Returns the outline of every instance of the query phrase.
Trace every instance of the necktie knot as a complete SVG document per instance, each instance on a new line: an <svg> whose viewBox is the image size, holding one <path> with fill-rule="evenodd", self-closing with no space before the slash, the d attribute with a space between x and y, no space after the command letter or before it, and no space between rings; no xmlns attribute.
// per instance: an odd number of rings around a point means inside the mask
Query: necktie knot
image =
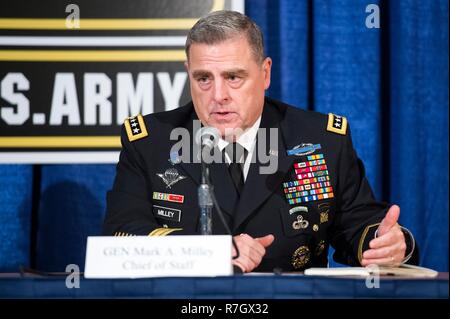
<svg viewBox="0 0 450 319"><path fill-rule="evenodd" d="M225 147L225 151L230 159L230 163L235 163L244 164L247 151L245 149L242 145L236 142L232 143L230 143Z"/></svg>

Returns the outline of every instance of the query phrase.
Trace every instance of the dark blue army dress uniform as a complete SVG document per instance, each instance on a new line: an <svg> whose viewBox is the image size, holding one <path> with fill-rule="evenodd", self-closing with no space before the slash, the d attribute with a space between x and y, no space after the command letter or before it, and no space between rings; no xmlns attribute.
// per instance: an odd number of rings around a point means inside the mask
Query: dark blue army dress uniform
<svg viewBox="0 0 450 319"><path fill-rule="evenodd" d="M330 244L336 249L334 259L341 263L358 266L369 241L374 238L374 233L389 208L387 204L375 201L361 162L358 158L353 147L346 118L331 114L327 115L303 110L266 98L261 120L260 128L278 128L278 150L272 150L266 147L266 155L277 157L278 167L275 173L267 175L261 174L259 168L264 164L257 161L250 165L244 188L239 198L225 163L211 163L210 174L217 199L234 236L245 232L254 238L273 234L275 239L255 271L271 271L277 268L287 271L296 271L311 267L326 267L328 250ZM190 150L192 151L192 121L198 117L191 103L175 110L126 119L122 134L122 149L113 188L107 195L107 214L104 224L104 234L117 236L144 235L154 236L199 234L199 210L197 198L197 188L200 182L201 172L200 164L181 162L171 154L171 148L177 141L170 140L170 134L173 128L184 127L191 132ZM213 215L213 234L226 234L215 209ZM254 157L259 152L255 148Z"/></svg>

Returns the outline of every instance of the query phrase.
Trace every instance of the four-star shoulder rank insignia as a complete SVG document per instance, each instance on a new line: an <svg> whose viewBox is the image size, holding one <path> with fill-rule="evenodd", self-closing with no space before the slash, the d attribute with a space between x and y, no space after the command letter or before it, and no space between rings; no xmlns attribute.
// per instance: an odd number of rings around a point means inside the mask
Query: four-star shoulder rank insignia
<svg viewBox="0 0 450 319"><path fill-rule="evenodd" d="M328 114L328 119L327 130L338 134L345 135L346 135L347 131L347 120L345 117L336 115L331 113Z"/></svg>
<svg viewBox="0 0 450 319"><path fill-rule="evenodd" d="M148 134L143 117L139 113L139 115L132 117L127 118L124 123L128 137L129 141L134 141L145 137L149 135Z"/></svg>

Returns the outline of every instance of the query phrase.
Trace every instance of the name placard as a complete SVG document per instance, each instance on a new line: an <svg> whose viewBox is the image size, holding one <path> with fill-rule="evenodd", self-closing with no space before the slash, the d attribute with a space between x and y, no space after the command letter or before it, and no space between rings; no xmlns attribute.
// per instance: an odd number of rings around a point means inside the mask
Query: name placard
<svg viewBox="0 0 450 319"><path fill-rule="evenodd" d="M148 277L221 276L232 275L231 254L231 236L227 235L197 236L184 236L149 237L145 236L121 237L104 236L88 237L86 255L84 278L141 278Z"/></svg>

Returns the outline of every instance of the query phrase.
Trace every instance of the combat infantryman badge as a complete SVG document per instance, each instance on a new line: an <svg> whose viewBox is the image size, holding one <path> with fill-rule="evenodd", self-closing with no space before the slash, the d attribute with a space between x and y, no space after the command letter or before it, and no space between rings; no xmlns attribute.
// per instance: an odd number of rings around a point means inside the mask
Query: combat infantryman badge
<svg viewBox="0 0 450 319"><path fill-rule="evenodd" d="M171 188L171 186L180 181L186 178L186 176L183 176L178 173L177 169L173 168L168 168L164 173L164 174L159 173L157 174L156 175L161 178L166 185L167 188Z"/></svg>
<svg viewBox="0 0 450 319"><path fill-rule="evenodd" d="M311 154L315 152L315 150L320 149L321 149L321 145L320 144L304 143L300 143L302 144L298 145L291 149L287 151L287 155L303 156Z"/></svg>

